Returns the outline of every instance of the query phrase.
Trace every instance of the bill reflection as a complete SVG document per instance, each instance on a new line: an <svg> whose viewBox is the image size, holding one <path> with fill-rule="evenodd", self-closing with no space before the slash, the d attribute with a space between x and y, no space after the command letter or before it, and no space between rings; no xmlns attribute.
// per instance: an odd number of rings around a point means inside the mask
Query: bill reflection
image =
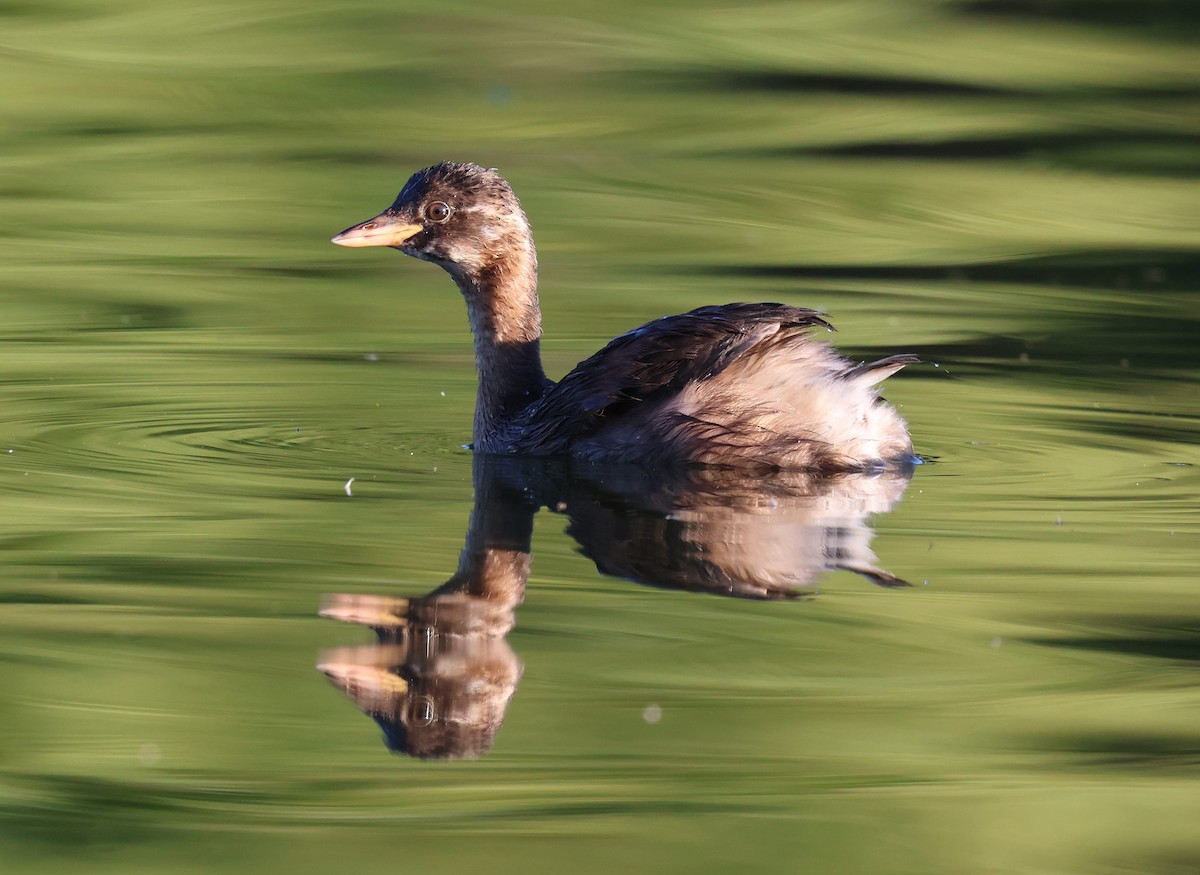
<svg viewBox="0 0 1200 875"><path fill-rule="evenodd" d="M568 517L568 532L602 573L656 586L752 599L786 599L815 594L815 583L829 570L849 570L887 588L909 585L877 564L867 517L889 511L906 489L912 470L821 477L790 471L759 478L724 469L657 472L554 462L475 457L475 504L457 571L447 582L427 595L406 599L366 595L330 596L320 615L367 626L375 632L378 643L323 652L318 668L382 728L389 749L420 758L475 758L491 749L523 670L506 639L530 574L533 517L542 506Z"/></svg>

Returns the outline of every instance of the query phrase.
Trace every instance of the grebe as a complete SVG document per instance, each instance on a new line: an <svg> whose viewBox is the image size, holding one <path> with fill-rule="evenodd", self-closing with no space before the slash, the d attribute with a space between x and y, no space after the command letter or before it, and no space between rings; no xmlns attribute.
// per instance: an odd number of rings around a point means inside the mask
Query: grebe
<svg viewBox="0 0 1200 875"><path fill-rule="evenodd" d="M650 465L694 464L833 472L863 470L915 460L904 420L876 394L876 384L918 358L901 354L862 364L849 361L810 334L813 328L833 330L820 312L774 303L730 303L657 319L615 339L556 383L545 376L540 357L541 318L537 286L537 257L529 222L509 184L496 172L476 165L443 162L413 174L388 210L335 236L331 242L348 247L385 246L439 265L451 275L466 300L479 377L472 449L481 453L571 457L594 461L632 461Z"/></svg>

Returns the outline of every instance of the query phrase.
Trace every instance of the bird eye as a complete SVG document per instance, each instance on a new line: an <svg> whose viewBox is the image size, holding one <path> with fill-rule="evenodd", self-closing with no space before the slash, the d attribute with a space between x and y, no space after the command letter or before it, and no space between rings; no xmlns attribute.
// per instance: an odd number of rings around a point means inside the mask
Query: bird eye
<svg viewBox="0 0 1200 875"><path fill-rule="evenodd" d="M450 216L452 211L450 206L442 202L432 202L426 208L426 215L429 220L436 223L441 223L446 221Z"/></svg>

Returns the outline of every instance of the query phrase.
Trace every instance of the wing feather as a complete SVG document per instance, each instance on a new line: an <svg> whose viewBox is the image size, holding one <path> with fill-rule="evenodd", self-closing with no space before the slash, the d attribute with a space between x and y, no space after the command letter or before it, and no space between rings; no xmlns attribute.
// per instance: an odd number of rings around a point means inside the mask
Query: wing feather
<svg viewBox="0 0 1200 875"><path fill-rule="evenodd" d="M636 406L677 394L688 384L712 379L755 346L782 333L792 335L817 327L833 330L821 312L779 304L757 303L702 307L687 313L657 319L619 337L572 370L531 409L522 425L517 452L526 444L554 452L565 452L575 440L593 435L606 421Z"/></svg>

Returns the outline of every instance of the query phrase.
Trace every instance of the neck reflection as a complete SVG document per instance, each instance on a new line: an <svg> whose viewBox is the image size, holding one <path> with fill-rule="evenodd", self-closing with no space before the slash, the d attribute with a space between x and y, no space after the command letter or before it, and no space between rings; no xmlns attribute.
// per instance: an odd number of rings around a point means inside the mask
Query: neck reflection
<svg viewBox="0 0 1200 875"><path fill-rule="evenodd" d="M568 531L602 573L649 585L752 599L790 599L815 595L815 583L830 570L850 570L883 587L903 587L909 584L878 566L869 544L873 535L866 518L890 510L906 489L912 470L823 477L784 471L767 480L730 470L698 469L662 472L552 460L530 460L477 455L474 460L475 503L457 570L444 585L416 599L363 595L332 595L320 615L372 628L377 644L325 650L317 667L382 728L389 749L420 758L477 758L491 749L522 674L522 664L506 640L532 568L531 539L534 514L544 506L569 518Z"/></svg>

